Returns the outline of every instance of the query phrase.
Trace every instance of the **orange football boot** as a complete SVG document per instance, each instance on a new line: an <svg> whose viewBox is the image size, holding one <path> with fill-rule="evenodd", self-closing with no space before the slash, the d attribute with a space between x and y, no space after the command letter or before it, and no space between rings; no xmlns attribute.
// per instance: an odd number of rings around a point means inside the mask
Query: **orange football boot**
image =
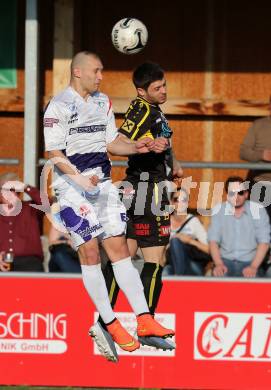
<svg viewBox="0 0 271 390"><path fill-rule="evenodd" d="M130 335L117 319L111 324L107 326L108 331L112 337L114 341L118 344L120 348L126 351L131 352L132 352L137 349L140 348L140 343L134 338Z"/></svg>
<svg viewBox="0 0 271 390"><path fill-rule="evenodd" d="M138 337L150 336L155 337L160 337L164 338L171 337L175 335L174 331L170 329L168 329L159 324L151 315L152 314L142 314L144 315L137 316L137 320L138 324L137 329L137 333Z"/></svg>

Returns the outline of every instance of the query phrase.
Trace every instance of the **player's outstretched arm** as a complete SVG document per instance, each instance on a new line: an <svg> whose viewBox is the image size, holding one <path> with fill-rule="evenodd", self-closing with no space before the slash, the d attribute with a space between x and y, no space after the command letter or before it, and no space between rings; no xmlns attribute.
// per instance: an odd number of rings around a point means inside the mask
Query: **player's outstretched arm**
<svg viewBox="0 0 271 390"><path fill-rule="evenodd" d="M130 139L121 134L114 140L114 141L108 144L107 145L107 150L113 155L124 156L128 156L133 154L142 153L146 153L150 152L152 148L154 143L153 139L149 138L144 138L137 141L130 140Z"/></svg>

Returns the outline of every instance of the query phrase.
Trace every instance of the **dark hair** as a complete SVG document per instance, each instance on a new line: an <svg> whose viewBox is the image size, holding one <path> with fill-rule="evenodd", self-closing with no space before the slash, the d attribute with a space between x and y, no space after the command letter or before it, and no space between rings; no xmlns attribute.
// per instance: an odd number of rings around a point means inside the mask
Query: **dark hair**
<svg viewBox="0 0 271 390"><path fill-rule="evenodd" d="M225 183L225 189L228 194L228 192L229 184L233 182L237 182L242 183L244 182L244 179L239 176L232 176L228 177L228 178Z"/></svg>
<svg viewBox="0 0 271 390"><path fill-rule="evenodd" d="M134 70L133 75L133 82L136 88L142 88L145 90L147 90L150 84L155 81L160 80L162 80L164 76L164 72L162 68L158 64L150 62L147 62L140 65Z"/></svg>

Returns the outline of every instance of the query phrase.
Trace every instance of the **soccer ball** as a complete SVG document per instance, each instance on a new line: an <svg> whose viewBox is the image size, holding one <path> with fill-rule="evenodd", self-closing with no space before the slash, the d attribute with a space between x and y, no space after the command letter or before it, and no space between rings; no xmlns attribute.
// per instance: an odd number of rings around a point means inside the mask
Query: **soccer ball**
<svg viewBox="0 0 271 390"><path fill-rule="evenodd" d="M145 46L147 42L148 38L148 32L146 27L140 20L133 18L124 18L117 22L114 26L112 30L111 36L112 38L112 42L115 48L122 53L127 54L134 54L140 52Z"/></svg>

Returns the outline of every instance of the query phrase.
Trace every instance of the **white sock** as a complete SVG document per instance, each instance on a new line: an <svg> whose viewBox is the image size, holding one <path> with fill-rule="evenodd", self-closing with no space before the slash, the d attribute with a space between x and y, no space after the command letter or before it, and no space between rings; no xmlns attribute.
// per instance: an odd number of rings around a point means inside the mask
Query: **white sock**
<svg viewBox="0 0 271 390"><path fill-rule="evenodd" d="M132 264L131 257L128 257L119 261L112 263L112 266L115 278L120 288L124 293L128 300L133 310L136 315L149 312L149 310L144 294L144 289L138 272Z"/></svg>
<svg viewBox="0 0 271 390"><path fill-rule="evenodd" d="M105 324L109 323L115 319L115 316L110 303L107 290L106 285L103 274L101 268L101 264L94 265L81 265L83 281L85 287L89 295L101 316Z"/></svg>

